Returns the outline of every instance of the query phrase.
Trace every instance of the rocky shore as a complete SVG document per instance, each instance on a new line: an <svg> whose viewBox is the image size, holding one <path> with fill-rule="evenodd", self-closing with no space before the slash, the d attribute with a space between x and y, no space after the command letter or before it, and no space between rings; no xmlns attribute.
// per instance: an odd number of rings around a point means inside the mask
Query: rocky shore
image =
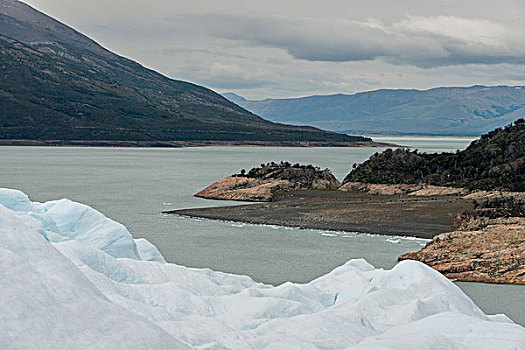
<svg viewBox="0 0 525 350"><path fill-rule="evenodd" d="M317 229L361 232L390 235L401 235L432 239L421 251L402 255L399 260L417 260L428 265L452 279L475 282L517 284L525 284L525 219L523 215L525 194L517 192L491 191L471 191L461 188L420 184L373 184L361 182L347 182L341 185L329 171L312 167L268 164L218 181L195 195L206 198L248 201L273 202L255 206L250 205L182 210L173 211L169 213L202 218Z"/></svg>
<svg viewBox="0 0 525 350"><path fill-rule="evenodd" d="M525 284L525 218L521 217L497 218L491 218L467 215L463 215L454 224L455 231L438 235L421 250L417 252L404 254L397 260L416 260L424 263L442 273L449 278L461 281L492 283Z"/></svg>
<svg viewBox="0 0 525 350"><path fill-rule="evenodd" d="M338 188L340 191L353 192L364 192L373 195L397 195L420 196L456 196L465 195L469 193L468 191L462 188L458 188L441 186L436 186L425 184L375 184L360 182L347 182Z"/></svg>
<svg viewBox="0 0 525 350"><path fill-rule="evenodd" d="M412 236L433 239L426 247L419 252L404 254L399 260L413 259L425 263L450 278L465 281L496 283L525 284L525 119L520 119L509 126L491 131L469 145L465 150L454 153L429 154L407 149L388 150L375 154L365 162L353 165L353 169L344 179L341 186L328 170L315 169L310 173L298 172L300 167L291 171L286 163L276 173L266 167L252 169L249 173L220 180L197 195L207 198L264 201L275 201L276 203L261 205L175 211L171 213L207 218L299 227Z"/></svg>
<svg viewBox="0 0 525 350"><path fill-rule="evenodd" d="M341 184L328 169L320 170L312 167L300 166L266 165L260 168L255 168L248 174L243 173L229 176L217 181L201 191L194 196L209 199L265 202L273 201L279 196L287 192L301 189L324 190L337 190L345 192L365 193L371 195L391 196L395 195L421 197L444 196L464 196L469 194L467 189L423 184L374 184L359 182L349 182Z"/></svg>
<svg viewBox="0 0 525 350"><path fill-rule="evenodd" d="M524 193L476 192L464 195L443 195L446 191L440 188L426 187L407 193L398 189L404 185L395 185L390 187L367 185L364 191L361 183L361 190L298 190L281 193L273 198L273 202L254 205L176 210L168 213L186 216L258 224L265 224L303 228L409 236L432 239L422 250L400 256L399 260L416 260L424 263L442 273L449 278L461 281L490 283L525 284L525 219L522 214Z"/></svg>

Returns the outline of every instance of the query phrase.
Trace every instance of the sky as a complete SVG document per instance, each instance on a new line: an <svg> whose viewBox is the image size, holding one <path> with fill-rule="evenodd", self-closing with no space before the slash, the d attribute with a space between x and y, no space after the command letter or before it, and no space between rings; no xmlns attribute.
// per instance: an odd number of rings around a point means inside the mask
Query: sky
<svg viewBox="0 0 525 350"><path fill-rule="evenodd" d="M112 51L135 60L172 78L189 81L206 86L220 93L231 91L250 99L283 98L340 93L348 94L384 88L426 89L441 86L504 85L525 85L525 0L333 0L314 1L304 0L147 0L24 0L29 4L82 32Z"/></svg>

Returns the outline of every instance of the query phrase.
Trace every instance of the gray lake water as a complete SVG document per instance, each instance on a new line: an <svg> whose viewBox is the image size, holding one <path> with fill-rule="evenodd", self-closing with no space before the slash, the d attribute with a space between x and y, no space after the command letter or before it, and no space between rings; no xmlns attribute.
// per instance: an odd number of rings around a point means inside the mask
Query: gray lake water
<svg viewBox="0 0 525 350"><path fill-rule="evenodd" d="M204 267L216 270L247 275L258 281L274 284L279 284L285 281L306 282L327 273L352 258L364 258L376 267L389 268L395 265L397 256L409 251L419 250L426 241L410 239L339 232L331 232L191 219L161 214L164 210L182 208L239 204L239 202L211 201L193 197L194 193L220 178L265 162L283 160L329 167L340 180L347 174L353 163L362 162L382 148L291 148L223 147L168 149L107 148L0 147L0 186L22 190L37 202L61 198L67 198L90 205L111 218L124 224L136 238L145 237L158 247L167 261L190 267ZM518 323L525 324L525 286L489 285L474 283L457 283L487 314L505 313ZM386 140L428 152L453 151L466 147L471 139L434 139L423 141L396 138Z"/></svg>

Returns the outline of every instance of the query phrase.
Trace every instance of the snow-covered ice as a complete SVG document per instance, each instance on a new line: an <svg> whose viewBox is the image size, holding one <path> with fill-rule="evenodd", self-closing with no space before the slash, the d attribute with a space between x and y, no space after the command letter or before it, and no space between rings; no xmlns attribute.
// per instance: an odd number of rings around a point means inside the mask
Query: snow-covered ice
<svg viewBox="0 0 525 350"><path fill-rule="evenodd" d="M525 329L513 323L503 315L487 316L456 286L437 272L418 262L404 260L391 270L376 269L364 260L352 260L326 275L306 284L286 283L276 287L257 283L248 277L227 274L206 269L193 269L166 263L157 249L145 239L134 239L124 226L85 205L66 200L43 203L31 202L25 194L16 190L0 189L0 349L382 349L510 349L525 349Z"/></svg>

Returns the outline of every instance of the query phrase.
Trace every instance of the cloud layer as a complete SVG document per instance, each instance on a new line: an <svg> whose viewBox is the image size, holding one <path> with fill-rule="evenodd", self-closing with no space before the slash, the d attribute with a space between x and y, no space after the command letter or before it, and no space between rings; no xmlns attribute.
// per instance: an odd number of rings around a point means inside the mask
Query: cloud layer
<svg viewBox="0 0 525 350"><path fill-rule="evenodd" d="M525 64L525 41L521 39L525 29L525 23L512 24L502 23L481 19L473 19L451 16L439 16L431 17L409 16L399 21L388 24L372 18L365 21L283 17L254 17L223 15L181 15L174 18L166 18L167 22L176 23L178 27L198 23L202 26L198 29L213 37L244 42L250 45L272 47L281 49L298 59L314 61L344 62L383 59L396 64L409 64L427 68L431 67L462 64L496 64L500 63L517 64Z"/></svg>
<svg viewBox="0 0 525 350"><path fill-rule="evenodd" d="M25 0L31 4L83 32L110 49L174 78L191 81L222 92L231 90L252 99L294 97L315 94L348 93L383 88L415 88L422 89L440 86L497 85L525 85L525 1L521 0L396 0L325 0L321 1L281 0L250 1L242 0L156 0L149 2L142 0L93 0L87 1L55 0Z"/></svg>

